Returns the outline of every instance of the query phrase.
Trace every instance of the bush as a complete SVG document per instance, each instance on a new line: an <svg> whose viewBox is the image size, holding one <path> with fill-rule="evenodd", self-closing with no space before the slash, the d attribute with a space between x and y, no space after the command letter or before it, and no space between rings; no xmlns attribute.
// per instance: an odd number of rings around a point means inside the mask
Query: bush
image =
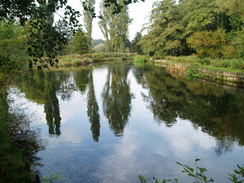
<svg viewBox="0 0 244 183"><path fill-rule="evenodd" d="M140 55L136 55L134 58L134 62L141 63L145 63L147 60L148 59L147 56Z"/></svg>
<svg viewBox="0 0 244 183"><path fill-rule="evenodd" d="M103 55L98 53L94 53L93 55L92 53L92 60L96 62L100 61L105 57Z"/></svg>

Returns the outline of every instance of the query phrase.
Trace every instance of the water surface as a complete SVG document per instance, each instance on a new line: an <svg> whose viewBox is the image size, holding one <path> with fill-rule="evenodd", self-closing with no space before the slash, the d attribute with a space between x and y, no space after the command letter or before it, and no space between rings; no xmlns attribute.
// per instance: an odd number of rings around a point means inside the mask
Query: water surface
<svg viewBox="0 0 244 183"><path fill-rule="evenodd" d="M121 62L114 64L84 67L71 70L41 71L32 72L32 77L27 78L11 89L19 90L20 94L16 103L23 103L28 109L28 114L32 114L33 124L37 125L40 131L40 137L45 146L45 150L41 151L37 154L41 159L41 163L45 166L39 168L40 174L48 176L51 171L65 178L62 182L111 183L139 182L137 175L143 175L153 182L151 177L164 178L178 178L180 182L188 182L192 179L185 174L181 173L182 168L175 162L179 162L194 166L195 158L200 158L199 166L208 169L207 176L214 178L216 182L228 182L228 173L232 173L237 164L244 165L244 96L242 90L226 90L204 83L174 77L166 72L165 68L156 67L151 65L134 66L130 63Z"/></svg>

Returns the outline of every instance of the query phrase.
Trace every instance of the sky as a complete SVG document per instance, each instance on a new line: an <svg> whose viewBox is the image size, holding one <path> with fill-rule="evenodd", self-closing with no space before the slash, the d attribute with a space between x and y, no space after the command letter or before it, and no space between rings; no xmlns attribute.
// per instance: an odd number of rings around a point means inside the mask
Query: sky
<svg viewBox="0 0 244 183"><path fill-rule="evenodd" d="M145 2L141 2L135 3L129 5L129 14L130 18L133 18L133 22L132 23L129 27L129 39L132 40L134 39L136 33L140 31L141 29L143 24L148 22L148 16L150 11L151 11L154 0L145 0ZM93 31L92 35L93 39L104 39L104 37L98 25L98 18L95 18L93 21ZM80 0L68 0L68 4L73 8L81 12L82 12L82 6ZM99 8L100 0L96 0L95 11L97 16L98 14L99 16ZM83 15L80 20L82 24Z"/></svg>

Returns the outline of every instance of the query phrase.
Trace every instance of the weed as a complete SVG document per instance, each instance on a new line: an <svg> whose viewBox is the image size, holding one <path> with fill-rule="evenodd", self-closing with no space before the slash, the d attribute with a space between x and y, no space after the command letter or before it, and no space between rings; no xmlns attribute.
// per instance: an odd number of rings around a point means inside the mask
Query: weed
<svg viewBox="0 0 244 183"><path fill-rule="evenodd" d="M203 173L207 172L207 169L205 168L199 167L196 163L202 159L195 159L195 168L193 168L188 165L177 162L175 162L183 168L182 172L187 174L194 179L194 182L192 183L207 183L214 182L214 180L213 178L209 178ZM244 167L237 165L237 169L234 170L234 174L229 174L229 180L234 183L243 183L244 181ZM179 183L178 180L179 179L162 179L161 183ZM142 175L138 175L138 177L141 183L146 183L148 182L147 179L143 176ZM160 182L157 178L153 177L153 179L155 182L156 183L160 183Z"/></svg>

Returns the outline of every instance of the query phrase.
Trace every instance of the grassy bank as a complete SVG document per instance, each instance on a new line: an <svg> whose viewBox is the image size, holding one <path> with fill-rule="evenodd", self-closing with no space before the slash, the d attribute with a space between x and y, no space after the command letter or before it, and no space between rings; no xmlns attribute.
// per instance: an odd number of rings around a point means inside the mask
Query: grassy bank
<svg viewBox="0 0 244 183"><path fill-rule="evenodd" d="M244 83L244 60L238 59L201 59L197 57L193 56L186 56L176 57L168 56L163 60L155 60L156 64L158 64L167 67L167 70L171 73L177 73L177 74L189 76L199 78L204 78L210 80L216 80L233 82L240 83Z"/></svg>
<svg viewBox="0 0 244 183"><path fill-rule="evenodd" d="M66 55L60 56L58 57L59 61L58 66L61 67L77 66L89 64L93 62L97 62L114 61L122 61L131 60L134 58L135 54L131 53L94 53L90 54L82 54L84 55L76 54Z"/></svg>
<svg viewBox="0 0 244 183"><path fill-rule="evenodd" d="M201 58L194 56L183 56L177 57L167 56L166 55L165 60L180 63L188 64L200 67L202 67L217 70L215 69L221 70L227 72L244 72L244 60L242 59L215 59L205 58Z"/></svg>

